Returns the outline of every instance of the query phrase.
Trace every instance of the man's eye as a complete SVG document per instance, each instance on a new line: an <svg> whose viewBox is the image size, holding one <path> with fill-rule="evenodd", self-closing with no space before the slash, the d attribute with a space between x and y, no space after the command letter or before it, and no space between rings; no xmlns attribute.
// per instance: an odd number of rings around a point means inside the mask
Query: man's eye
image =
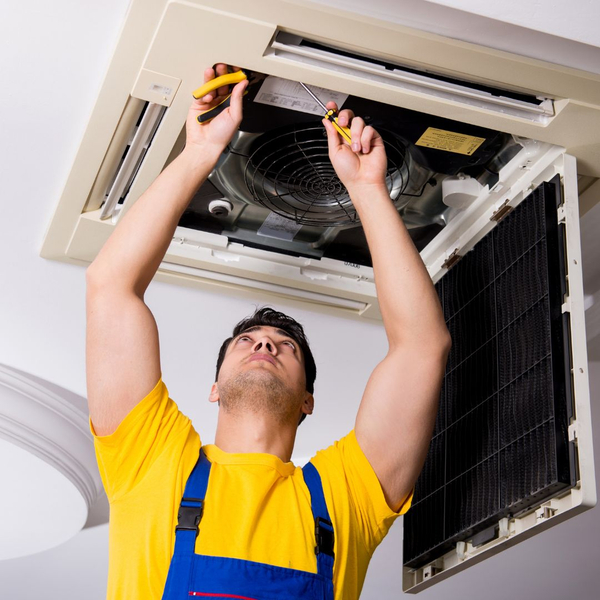
<svg viewBox="0 0 600 600"><path fill-rule="evenodd" d="M240 336L237 341L239 342L242 341L252 341L250 340L252 339L247 336Z"/></svg>
<svg viewBox="0 0 600 600"><path fill-rule="evenodd" d="M282 343L289 345L293 350L296 350L296 347L294 343L290 341L287 340Z"/></svg>

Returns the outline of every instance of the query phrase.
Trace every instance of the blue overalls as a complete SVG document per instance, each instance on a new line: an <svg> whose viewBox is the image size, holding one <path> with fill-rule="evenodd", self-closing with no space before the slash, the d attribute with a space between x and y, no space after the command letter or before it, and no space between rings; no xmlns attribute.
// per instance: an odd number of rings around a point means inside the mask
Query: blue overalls
<svg viewBox="0 0 600 600"><path fill-rule="evenodd" d="M174 553L171 561L163 596L163 600L186 600L195 597L211 600L235 599L240 600L281 600L285 599L322 600L333 600L334 531L324 498L320 476L315 467L309 462L302 470L311 498L311 507L315 521L315 530L317 562L317 574L308 572L244 560L195 554L195 543L204 506L211 464L201 448L199 459L188 479L180 506L176 530Z"/></svg>

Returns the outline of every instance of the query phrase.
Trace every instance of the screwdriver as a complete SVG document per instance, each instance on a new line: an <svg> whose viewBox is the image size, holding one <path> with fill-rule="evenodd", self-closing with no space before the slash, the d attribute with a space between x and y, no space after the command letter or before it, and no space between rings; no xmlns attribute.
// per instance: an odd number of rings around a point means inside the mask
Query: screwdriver
<svg viewBox="0 0 600 600"><path fill-rule="evenodd" d="M330 121L334 127L341 136L345 142L351 145L351 132L349 128L341 126L337 122L338 111L332 109L328 109L312 91L304 83L300 82L300 84L321 107L322 107L326 114L324 115L326 119Z"/></svg>

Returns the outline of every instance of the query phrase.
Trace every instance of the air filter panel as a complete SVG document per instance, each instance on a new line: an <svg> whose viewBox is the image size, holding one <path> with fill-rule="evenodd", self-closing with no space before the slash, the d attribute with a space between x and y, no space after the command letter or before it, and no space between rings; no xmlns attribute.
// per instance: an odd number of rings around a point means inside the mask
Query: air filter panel
<svg viewBox="0 0 600 600"><path fill-rule="evenodd" d="M442 389L438 417L425 466L416 485L413 506L404 519L404 567L417 568L432 562L464 540L495 538L498 520L525 512L544 499L575 484L568 435L569 418L572 414L569 369L563 358L568 357L566 321L560 311L565 291L563 233L557 221L557 207L561 202L561 190L558 176L537 188L451 269L436 285L453 342Z"/></svg>

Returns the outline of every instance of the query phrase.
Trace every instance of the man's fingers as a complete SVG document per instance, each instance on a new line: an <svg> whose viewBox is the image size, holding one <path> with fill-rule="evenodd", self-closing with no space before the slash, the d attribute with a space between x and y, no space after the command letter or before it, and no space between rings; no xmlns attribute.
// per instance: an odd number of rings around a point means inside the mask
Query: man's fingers
<svg viewBox="0 0 600 600"><path fill-rule="evenodd" d="M360 140L362 151L364 154L368 153L373 146L375 138L380 136L372 126L367 126L363 129Z"/></svg>
<svg viewBox="0 0 600 600"><path fill-rule="evenodd" d="M216 104L220 103L230 93L229 88L230 86L225 85L211 91L201 98L197 99L198 102L205 104L215 103ZM218 63L211 68L207 68L204 72L204 83L207 83L212 80L228 73L228 66L223 63ZM233 71L239 71L240 67L232 67ZM203 107L201 110L205 110Z"/></svg>
<svg viewBox="0 0 600 600"><path fill-rule="evenodd" d="M248 84L248 80L246 79L236 84L233 88L231 96L230 105L230 112L232 117L234 121L241 122L242 118L242 102L243 94Z"/></svg>
<svg viewBox="0 0 600 600"><path fill-rule="evenodd" d="M204 83L208 82L215 78L215 73L213 68L207 68L204 72ZM196 100L205 103L210 103L216 96L215 91L211 92L200 98Z"/></svg>
<svg viewBox="0 0 600 600"><path fill-rule="evenodd" d="M343 109L345 110L340 111L337 117L337 121L340 126L347 127L354 117L355 116L352 110L348 109ZM333 101L329 101L331 102L326 103L326 107L333 110L338 111L338 105Z"/></svg>
<svg viewBox="0 0 600 600"><path fill-rule="evenodd" d="M337 149L342 143L337 131L333 126L329 120L323 119L323 124L325 127L327 134L328 147L330 158L333 156Z"/></svg>
<svg viewBox="0 0 600 600"><path fill-rule="evenodd" d="M362 118L355 116L352 110L348 109L341 110L337 117L337 123L341 126L350 128L352 142L351 145L353 152L357 153L361 152L365 154L370 152L372 148L383 143L380 135L373 127L367 126ZM323 122L326 128L328 137L328 144L330 153L342 144L342 140L333 126L326 118ZM337 104L331 101L326 104L327 109L337 110Z"/></svg>
<svg viewBox="0 0 600 600"><path fill-rule="evenodd" d="M363 119L359 117L356 117L352 119L350 127L351 133L352 143L351 147L354 152L360 152L362 148L361 143L361 139L365 124Z"/></svg>
<svg viewBox="0 0 600 600"><path fill-rule="evenodd" d="M216 64L216 72L218 76L226 75L228 71L227 65L222 63ZM228 86L221 86L216 90L217 96L227 96L229 92Z"/></svg>
<svg viewBox="0 0 600 600"><path fill-rule="evenodd" d="M348 109L343 109L345 110L340 111L337 118L337 121L339 125L344 127L348 127L349 125L355 117L353 111Z"/></svg>
<svg viewBox="0 0 600 600"><path fill-rule="evenodd" d="M215 72L213 68L210 67L204 70L204 83L206 83L211 80L215 78Z"/></svg>

